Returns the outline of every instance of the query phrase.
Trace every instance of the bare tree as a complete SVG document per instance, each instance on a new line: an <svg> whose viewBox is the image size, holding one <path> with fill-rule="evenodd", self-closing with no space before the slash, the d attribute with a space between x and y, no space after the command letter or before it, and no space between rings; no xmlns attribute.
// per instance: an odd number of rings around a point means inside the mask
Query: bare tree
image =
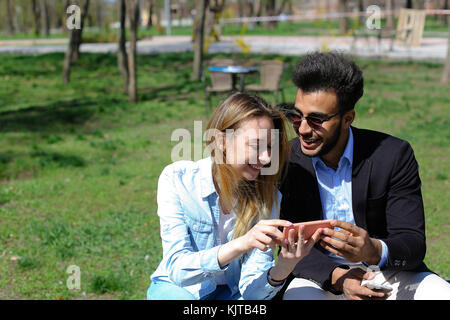
<svg viewBox="0 0 450 320"><path fill-rule="evenodd" d="M204 28L206 12L208 4L208 0L196 0L196 14L194 20L193 29L194 41L193 45L194 55L193 68L192 79L196 80L200 80L202 76L203 53L204 33Z"/></svg>
<svg viewBox="0 0 450 320"><path fill-rule="evenodd" d="M120 20L120 25L118 41L118 51L117 58L119 70L121 75L124 80L124 92L128 92L129 77L128 62L126 47L126 7L125 0L120 0L119 8Z"/></svg>
<svg viewBox="0 0 450 320"><path fill-rule="evenodd" d="M347 17L340 17L339 20L339 30L340 34L345 34L348 32L349 22L349 18ZM338 5L338 10L340 14L346 13L348 10L348 1L346 0L339 0Z"/></svg>
<svg viewBox="0 0 450 320"><path fill-rule="evenodd" d="M148 13L149 17L146 25L147 29L151 28L153 24L152 17L154 9L154 0L148 0Z"/></svg>
<svg viewBox="0 0 450 320"><path fill-rule="evenodd" d="M37 2L37 0L32 0L33 21L33 25L34 35L37 36L40 34L40 7Z"/></svg>
<svg viewBox="0 0 450 320"><path fill-rule="evenodd" d="M450 82L450 26L449 24L448 42L447 55L443 72L442 76L441 81L443 84L449 84Z"/></svg>
<svg viewBox="0 0 450 320"><path fill-rule="evenodd" d="M12 0L6 0L6 7L7 25L8 32L9 34L13 34L15 33L14 18L14 7L15 9L14 1Z"/></svg>
<svg viewBox="0 0 450 320"><path fill-rule="evenodd" d="M63 83L69 83L70 81L71 67L73 62L76 61L74 58L78 59L79 53L79 48L81 43L82 37L82 32L84 25L84 21L87 15L89 7L89 0L85 0L83 8L81 12L80 22L81 28L79 29L74 28L70 33L69 44L65 56L63 74Z"/></svg>
<svg viewBox="0 0 450 320"><path fill-rule="evenodd" d="M137 92L137 67L136 63L137 41L137 35L139 19L139 0L126 0L126 7L130 25L130 44L128 54L128 73L129 71L128 90L129 100L136 103L138 101Z"/></svg>
<svg viewBox="0 0 450 320"><path fill-rule="evenodd" d="M422 10L425 9L425 0L412 0L412 5L413 9L418 9Z"/></svg>
<svg viewBox="0 0 450 320"><path fill-rule="evenodd" d="M394 14L392 13L388 13L386 18L387 18L386 24L386 28L390 30L393 30L395 27ZM386 0L386 10L389 11L393 11L394 9L394 1L392 0Z"/></svg>
<svg viewBox="0 0 450 320"><path fill-rule="evenodd" d="M42 34L47 37L49 36L50 25L48 9L48 5L46 0L40 0L40 6L41 18Z"/></svg>

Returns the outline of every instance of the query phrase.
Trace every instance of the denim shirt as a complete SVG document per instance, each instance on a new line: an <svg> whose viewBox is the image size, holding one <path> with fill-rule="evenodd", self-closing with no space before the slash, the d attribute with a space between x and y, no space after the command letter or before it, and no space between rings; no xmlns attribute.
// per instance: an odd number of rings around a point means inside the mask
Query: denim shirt
<svg viewBox="0 0 450 320"><path fill-rule="evenodd" d="M218 263L218 249L222 245L219 235L218 225L221 212L218 195L215 189L212 177L212 161L210 157L195 162L189 161L178 161L166 167L159 178L157 198L163 253L163 258L157 269L151 276L151 281L164 281L173 283L186 289L199 299L213 292L216 288L215 275L225 272L227 283L233 297L241 295L243 299L270 299L281 289L282 285L274 287L268 283L267 276L268 269L275 264L272 250L268 247L266 252L256 249L235 259L225 267L221 268ZM271 211L271 219L278 218L281 199L281 193L277 190L277 200L278 206L274 205ZM227 240L231 241L232 233L230 233Z"/></svg>

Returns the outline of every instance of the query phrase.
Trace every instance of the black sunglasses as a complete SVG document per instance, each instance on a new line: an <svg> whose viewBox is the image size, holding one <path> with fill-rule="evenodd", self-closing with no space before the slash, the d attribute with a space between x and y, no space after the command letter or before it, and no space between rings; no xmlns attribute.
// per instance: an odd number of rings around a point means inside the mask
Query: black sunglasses
<svg viewBox="0 0 450 320"><path fill-rule="evenodd" d="M338 112L332 115L325 118L321 118L314 116L309 116L305 117L301 114L291 109L289 110L283 110L283 112L288 119L293 125L294 129L297 131L300 126L303 119L307 119L306 120L311 127L316 128L320 128L324 122L328 121L340 113L341 112Z"/></svg>

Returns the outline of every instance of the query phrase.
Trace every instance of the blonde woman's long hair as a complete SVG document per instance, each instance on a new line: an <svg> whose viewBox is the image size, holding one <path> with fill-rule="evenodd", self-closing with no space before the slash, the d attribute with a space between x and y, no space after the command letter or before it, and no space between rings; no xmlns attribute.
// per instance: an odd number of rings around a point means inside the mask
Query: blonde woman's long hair
<svg viewBox="0 0 450 320"><path fill-rule="evenodd" d="M207 130L218 131L225 133L227 129L237 130L243 121L256 117L266 116L273 120L274 129L278 129L278 155L272 154L271 159L278 156L279 169L274 175L259 175L255 181L249 181L237 175L232 166L226 163L226 151L217 155L214 148L209 148L213 160L212 169L212 174L222 206L233 209L236 215L233 238L237 238L245 234L259 219L266 219L270 217L271 210L274 203L278 208L277 186L288 158L288 143L285 124L285 116L279 111L270 106L265 100L255 95L244 93L234 93L224 100L215 111L208 123ZM213 144L215 136L207 137L207 145ZM221 161L213 161L217 156L222 157Z"/></svg>

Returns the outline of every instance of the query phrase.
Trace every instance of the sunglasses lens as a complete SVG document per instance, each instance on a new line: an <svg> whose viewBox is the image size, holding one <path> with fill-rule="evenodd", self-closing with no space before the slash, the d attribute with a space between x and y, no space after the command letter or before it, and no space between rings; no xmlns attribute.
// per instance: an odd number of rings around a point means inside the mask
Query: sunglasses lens
<svg viewBox="0 0 450 320"><path fill-rule="evenodd" d="M313 118L307 118L307 120L309 124L310 125L316 127L321 127L322 123L321 119Z"/></svg>

